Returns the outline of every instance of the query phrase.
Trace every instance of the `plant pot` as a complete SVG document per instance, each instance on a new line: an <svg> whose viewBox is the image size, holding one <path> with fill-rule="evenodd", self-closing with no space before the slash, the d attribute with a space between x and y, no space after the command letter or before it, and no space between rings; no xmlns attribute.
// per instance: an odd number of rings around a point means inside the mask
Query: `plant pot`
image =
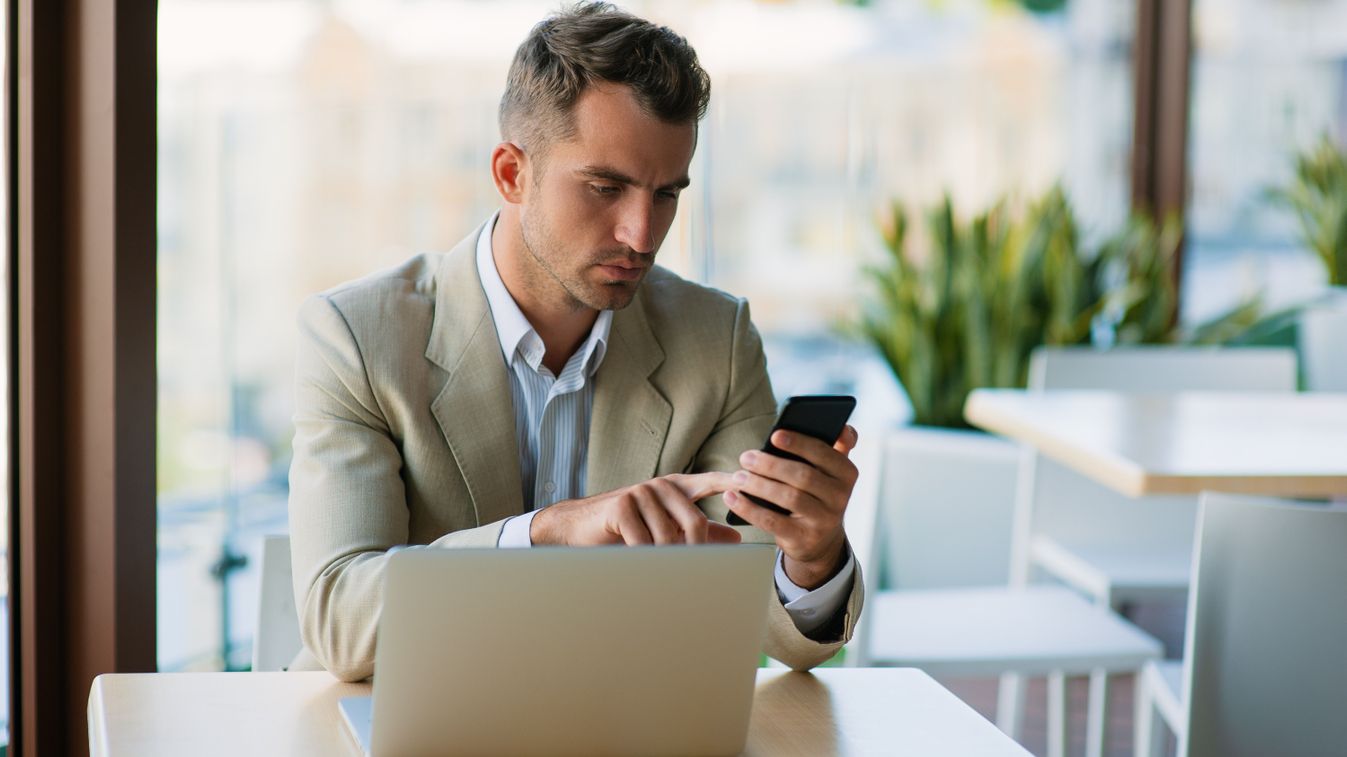
<svg viewBox="0 0 1347 757"><path fill-rule="evenodd" d="M1306 388L1312 391L1347 392L1347 287L1333 287L1320 303L1308 308L1302 315L1298 330L1298 340Z"/></svg>
<svg viewBox="0 0 1347 757"><path fill-rule="evenodd" d="M942 588L965 586L1005 585L1009 578L1012 525L1019 447L1010 441L980 432L908 425L891 433L884 449L879 518L880 570L881 587L903 589Z"/></svg>

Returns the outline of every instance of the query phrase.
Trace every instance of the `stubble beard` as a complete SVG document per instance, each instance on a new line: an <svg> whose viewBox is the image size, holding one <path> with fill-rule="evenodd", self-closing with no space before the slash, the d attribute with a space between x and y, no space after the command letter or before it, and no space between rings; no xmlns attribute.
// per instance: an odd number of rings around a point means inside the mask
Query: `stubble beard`
<svg viewBox="0 0 1347 757"><path fill-rule="evenodd" d="M617 281L601 284L599 291L593 291L591 286L579 276L569 278L562 276L540 250L554 251L555 247L549 243L552 237L545 223L534 223L527 217L521 220L521 234L525 248L544 277L564 291L571 309L616 310L623 309L631 303L637 289L644 278L631 282ZM535 280L535 285L544 283L536 280L537 276L532 276ZM566 258L564 254L556 257Z"/></svg>

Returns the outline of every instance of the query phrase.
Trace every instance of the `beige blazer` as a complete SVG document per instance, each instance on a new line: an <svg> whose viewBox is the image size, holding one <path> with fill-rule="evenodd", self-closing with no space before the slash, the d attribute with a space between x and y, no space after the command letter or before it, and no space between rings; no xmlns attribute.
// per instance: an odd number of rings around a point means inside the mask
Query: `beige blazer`
<svg viewBox="0 0 1347 757"><path fill-rule="evenodd" d="M430 254L309 298L300 311L294 450L289 508L295 594L305 651L293 668L323 667L345 681L372 675L383 571L389 547L407 544L459 547L495 547L504 519L524 513L513 408L503 356L475 264L476 231L447 254ZM609 347L595 380L587 463L587 494L600 493L671 472L738 469L737 455L762 443L776 412L761 345L745 302L654 268L628 307L614 313ZM851 635L861 610L863 591L858 570L837 637L821 643L802 636L774 594L764 652L799 670L830 658ZM723 522L727 509L718 498L700 503L710 516ZM770 541L769 534L745 528L745 540Z"/></svg>

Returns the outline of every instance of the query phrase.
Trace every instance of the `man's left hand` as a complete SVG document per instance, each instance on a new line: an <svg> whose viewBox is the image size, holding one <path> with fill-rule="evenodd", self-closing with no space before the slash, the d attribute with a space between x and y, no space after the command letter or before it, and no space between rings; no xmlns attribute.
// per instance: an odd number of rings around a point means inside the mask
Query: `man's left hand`
<svg viewBox="0 0 1347 757"><path fill-rule="evenodd" d="M739 459L743 469L735 473L731 484L735 487L723 495L727 506L749 523L773 535L784 556L784 566L789 579L801 588L812 590L826 582L842 567L845 545L843 517L859 472L848 456L859 438L856 430L848 425L833 446L802 434L776 430L771 437L772 444L809 462L802 463L755 450L745 451ZM738 492L751 494L788 510L790 514L784 515L758 505Z"/></svg>

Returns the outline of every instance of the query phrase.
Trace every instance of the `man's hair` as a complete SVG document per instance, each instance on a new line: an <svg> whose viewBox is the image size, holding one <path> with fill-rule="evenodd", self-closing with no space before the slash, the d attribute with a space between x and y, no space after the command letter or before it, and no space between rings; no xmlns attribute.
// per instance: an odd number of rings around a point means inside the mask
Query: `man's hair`
<svg viewBox="0 0 1347 757"><path fill-rule="evenodd" d="M573 108L585 88L604 81L629 87L644 112L667 123L698 122L706 113L711 83L688 42L674 31L639 18L604 2L584 2L571 6L539 22L515 53L498 114L502 136L541 156L550 142L574 136Z"/></svg>

